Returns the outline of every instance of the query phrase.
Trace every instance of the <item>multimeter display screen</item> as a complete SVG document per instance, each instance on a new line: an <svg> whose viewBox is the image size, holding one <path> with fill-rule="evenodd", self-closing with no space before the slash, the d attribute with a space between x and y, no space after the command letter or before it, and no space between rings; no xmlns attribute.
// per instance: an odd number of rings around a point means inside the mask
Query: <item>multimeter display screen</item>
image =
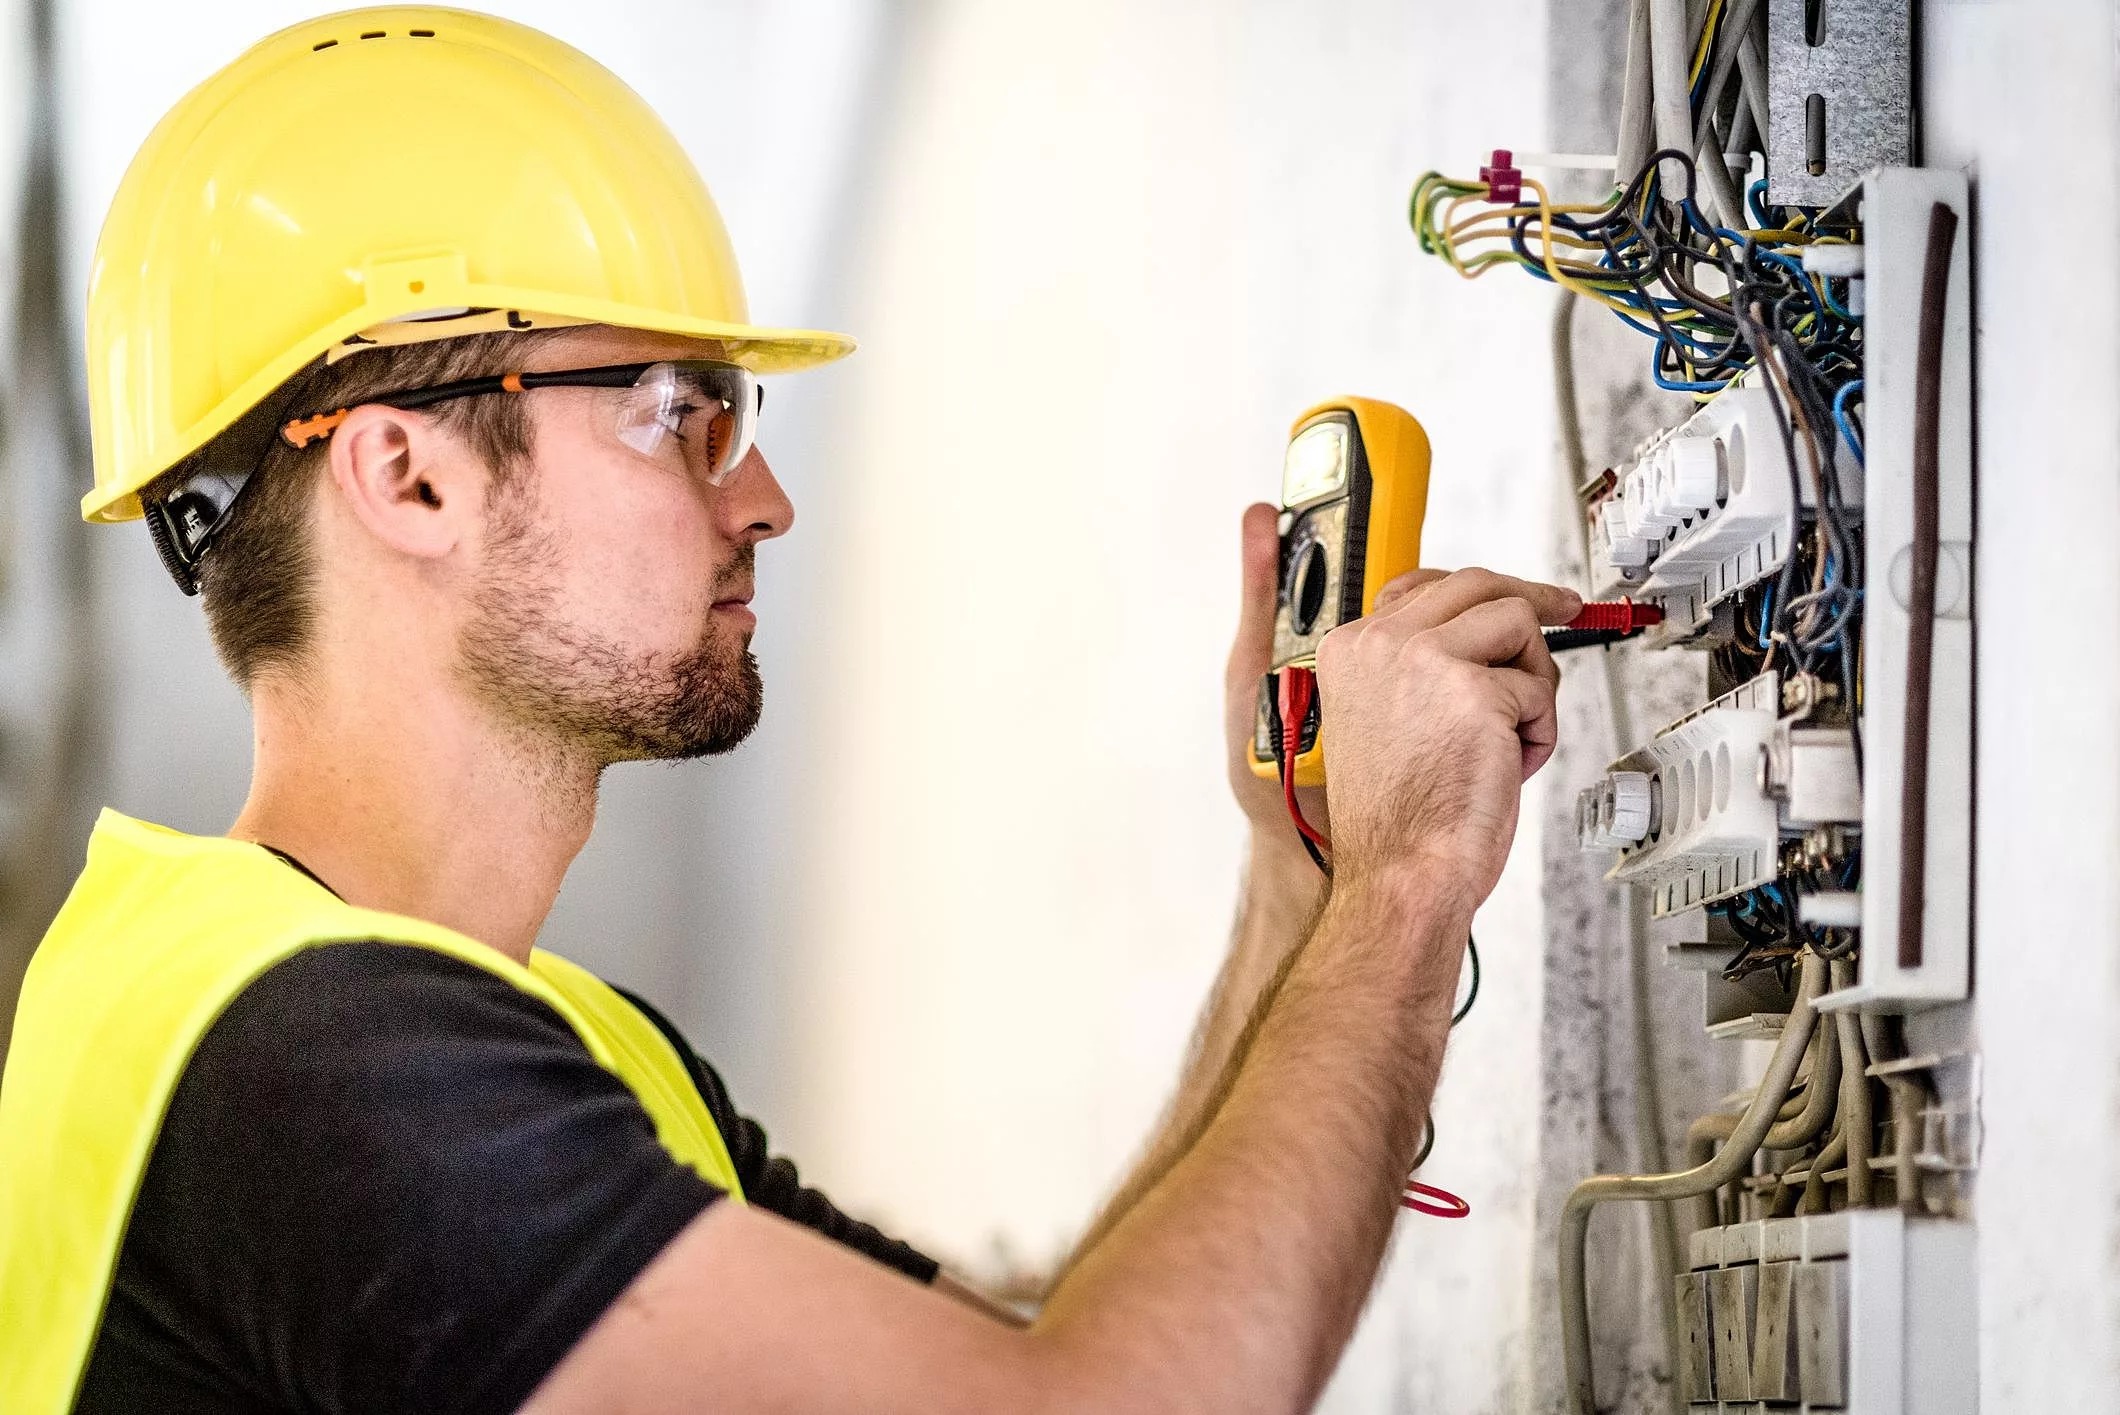
<svg viewBox="0 0 2120 1415"><path fill-rule="evenodd" d="M1349 430L1344 422L1336 419L1317 423L1303 430L1288 444L1285 462L1282 505L1290 508L1345 490L1349 464Z"/></svg>

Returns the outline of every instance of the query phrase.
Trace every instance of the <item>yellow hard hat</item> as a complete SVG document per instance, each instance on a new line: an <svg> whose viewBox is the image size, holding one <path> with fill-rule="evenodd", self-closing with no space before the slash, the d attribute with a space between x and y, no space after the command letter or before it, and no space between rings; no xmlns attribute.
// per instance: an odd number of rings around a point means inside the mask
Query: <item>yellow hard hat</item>
<svg viewBox="0 0 2120 1415"><path fill-rule="evenodd" d="M434 7L383 7L317 18L267 38L188 94L155 128L123 177L97 243L89 291L86 342L96 485L83 501L84 518L108 523L140 517L139 489L223 432L306 364L344 350L502 328L591 322L722 341L729 359L762 374L812 366L850 353L854 341L834 332L752 327L729 239L709 191L672 135L640 97L584 53L530 28L489 16Z"/></svg>

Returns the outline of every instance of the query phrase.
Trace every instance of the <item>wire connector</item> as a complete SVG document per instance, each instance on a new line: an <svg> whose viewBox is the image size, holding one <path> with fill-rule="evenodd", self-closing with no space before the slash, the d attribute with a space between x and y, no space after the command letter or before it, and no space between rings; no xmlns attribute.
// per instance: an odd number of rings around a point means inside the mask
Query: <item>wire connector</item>
<svg viewBox="0 0 2120 1415"><path fill-rule="evenodd" d="M1514 165L1512 151L1507 149L1497 149L1492 151L1490 163L1480 169L1480 180L1488 186L1487 198L1491 203L1517 205L1521 199L1523 178L1521 170Z"/></svg>

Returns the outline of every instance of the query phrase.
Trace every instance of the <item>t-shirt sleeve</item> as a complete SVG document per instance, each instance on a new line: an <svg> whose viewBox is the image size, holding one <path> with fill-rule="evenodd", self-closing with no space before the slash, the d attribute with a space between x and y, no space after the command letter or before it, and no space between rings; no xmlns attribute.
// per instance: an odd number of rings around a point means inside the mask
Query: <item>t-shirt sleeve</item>
<svg viewBox="0 0 2120 1415"><path fill-rule="evenodd" d="M186 1313L197 1358L271 1408L329 1411L513 1411L643 1269L720 1191L667 1154L638 1102L550 1007L482 969L423 948L363 941L305 950L257 978L210 1028L177 1087L146 1176L120 1272L154 1288L148 1299Z"/></svg>
<svg viewBox="0 0 2120 1415"><path fill-rule="evenodd" d="M747 1202L791 1220L922 1283L933 1282L940 1264L914 1247L842 1212L820 1191L804 1186L795 1163L772 1153L765 1128L737 1110L719 1072L692 1049L675 1026L664 1015L637 995L619 990L662 1032L682 1056L725 1142Z"/></svg>

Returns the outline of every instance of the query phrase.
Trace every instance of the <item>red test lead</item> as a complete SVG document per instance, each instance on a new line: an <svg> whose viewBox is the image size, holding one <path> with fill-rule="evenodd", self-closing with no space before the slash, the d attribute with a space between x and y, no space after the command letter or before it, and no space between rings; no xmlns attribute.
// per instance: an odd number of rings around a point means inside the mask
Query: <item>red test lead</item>
<svg viewBox="0 0 2120 1415"><path fill-rule="evenodd" d="M1663 622L1664 613L1660 606L1624 599L1619 601L1586 602L1576 617L1565 625L1544 630L1546 646L1554 652L1613 643L1633 636L1648 627Z"/></svg>

